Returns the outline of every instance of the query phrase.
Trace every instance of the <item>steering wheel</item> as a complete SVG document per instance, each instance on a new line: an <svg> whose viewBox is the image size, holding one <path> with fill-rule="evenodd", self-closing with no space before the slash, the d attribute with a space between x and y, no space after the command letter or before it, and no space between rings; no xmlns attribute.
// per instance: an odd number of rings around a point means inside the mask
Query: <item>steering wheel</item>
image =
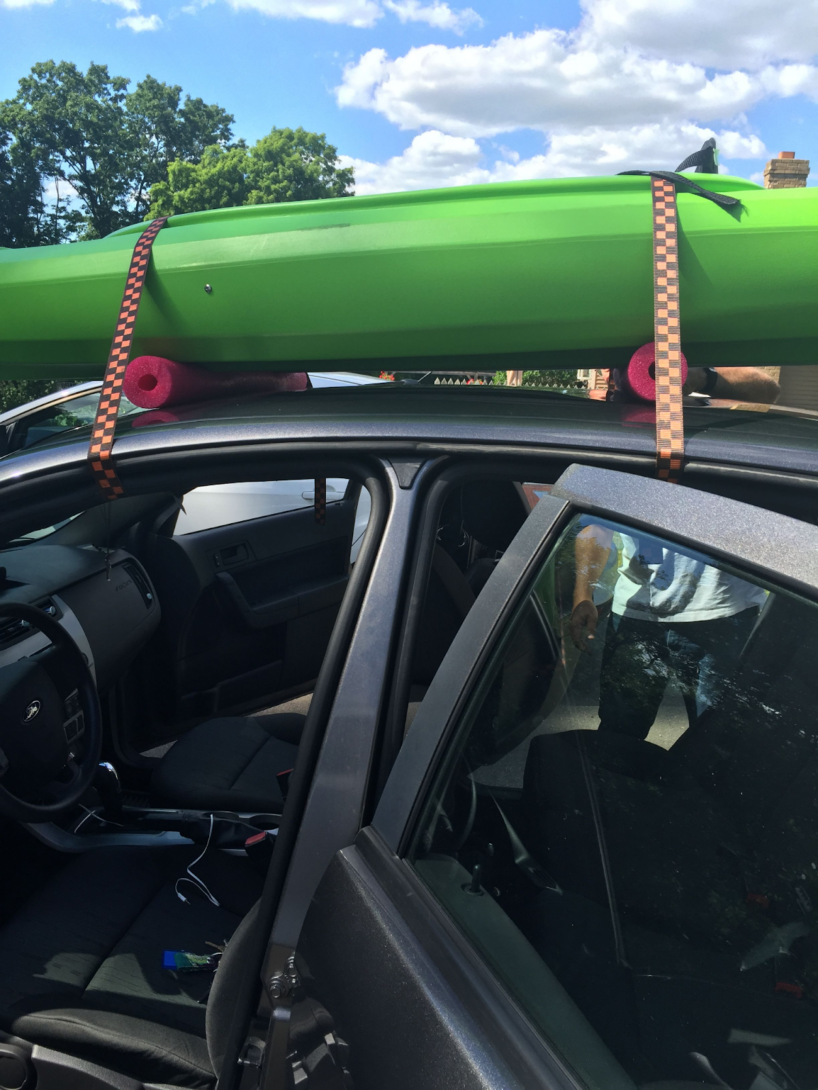
<svg viewBox="0 0 818 1090"><path fill-rule="evenodd" d="M52 646L35 657L26 657L0 668L0 812L16 821L36 823L52 821L69 812L92 783L102 746L102 714L96 687L89 668L76 642L58 621L32 605L14 602L0 603L0 620L10 618L26 622L50 639Z"/></svg>

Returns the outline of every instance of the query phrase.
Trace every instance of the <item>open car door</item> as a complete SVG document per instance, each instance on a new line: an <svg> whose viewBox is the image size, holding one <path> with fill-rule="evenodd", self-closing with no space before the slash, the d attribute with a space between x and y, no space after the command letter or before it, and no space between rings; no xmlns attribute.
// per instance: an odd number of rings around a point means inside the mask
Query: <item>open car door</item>
<svg viewBox="0 0 818 1090"><path fill-rule="evenodd" d="M818 1061L818 528L686 487L574 465L532 512L466 619L410 727L370 826L334 858L313 897L296 951L301 998L293 1004L287 1077L298 1087L353 1086L356 1090L503 1087L684 1088L715 1084L741 1090L792 1090L814 1084ZM284 1086L282 1072L269 1065L266 1086ZM586 649L571 669L568 643Z"/></svg>

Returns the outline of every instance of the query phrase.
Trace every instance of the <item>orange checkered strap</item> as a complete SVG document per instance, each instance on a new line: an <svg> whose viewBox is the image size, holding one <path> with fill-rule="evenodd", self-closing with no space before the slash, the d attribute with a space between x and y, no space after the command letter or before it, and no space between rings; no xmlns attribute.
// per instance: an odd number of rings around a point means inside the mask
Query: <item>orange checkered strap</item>
<svg viewBox="0 0 818 1090"><path fill-rule="evenodd" d="M682 475L684 459L684 440L679 295L678 232L676 201L676 187L680 185L688 192L704 198L728 210L741 204L739 199L705 189L686 175L669 171L630 170L621 174L649 176L651 181L653 224L654 316L657 476L676 483Z"/></svg>
<svg viewBox="0 0 818 1090"><path fill-rule="evenodd" d="M319 525L326 525L327 485L326 478L316 478L314 481L314 504L315 522Z"/></svg>
<svg viewBox="0 0 818 1090"><path fill-rule="evenodd" d="M97 412L91 436L88 458L94 477L108 500L114 500L124 493L113 462L112 452L117 414L122 392L122 387L131 349L141 295L149 263L152 245L157 234L166 223L168 217L162 217L153 221L140 236L134 248L128 273L123 298L109 355Z"/></svg>
<svg viewBox="0 0 818 1090"><path fill-rule="evenodd" d="M681 477L684 459L683 386L680 334L678 242L675 185L671 182L654 176L651 180L653 221L654 325L656 407L656 444L657 476L675 483Z"/></svg>

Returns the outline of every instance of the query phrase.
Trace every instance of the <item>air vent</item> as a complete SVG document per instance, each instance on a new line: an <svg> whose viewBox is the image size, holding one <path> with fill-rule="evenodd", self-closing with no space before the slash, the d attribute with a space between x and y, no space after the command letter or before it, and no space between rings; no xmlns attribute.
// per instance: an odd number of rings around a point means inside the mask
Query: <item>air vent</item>
<svg viewBox="0 0 818 1090"><path fill-rule="evenodd" d="M130 561L125 561L122 566L125 569L132 579L148 609L152 607L154 599L152 590L145 574L139 565Z"/></svg>
<svg viewBox="0 0 818 1090"><path fill-rule="evenodd" d="M17 619L4 619L0 624L0 649L11 645L30 634L30 626L27 622Z"/></svg>
<svg viewBox="0 0 818 1090"><path fill-rule="evenodd" d="M5 648L31 635L34 628L29 622L18 619L5 619L0 622L0 648ZM60 613L54 602L50 599L44 599L34 604L50 616L59 619Z"/></svg>

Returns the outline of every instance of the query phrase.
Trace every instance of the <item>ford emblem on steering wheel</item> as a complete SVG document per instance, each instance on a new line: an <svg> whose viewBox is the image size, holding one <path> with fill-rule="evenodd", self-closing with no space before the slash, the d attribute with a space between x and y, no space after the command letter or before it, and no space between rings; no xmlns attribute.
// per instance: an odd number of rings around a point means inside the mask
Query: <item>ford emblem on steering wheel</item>
<svg viewBox="0 0 818 1090"><path fill-rule="evenodd" d="M41 702L35 699L26 707L22 722L25 723L29 723L39 714L41 707Z"/></svg>

